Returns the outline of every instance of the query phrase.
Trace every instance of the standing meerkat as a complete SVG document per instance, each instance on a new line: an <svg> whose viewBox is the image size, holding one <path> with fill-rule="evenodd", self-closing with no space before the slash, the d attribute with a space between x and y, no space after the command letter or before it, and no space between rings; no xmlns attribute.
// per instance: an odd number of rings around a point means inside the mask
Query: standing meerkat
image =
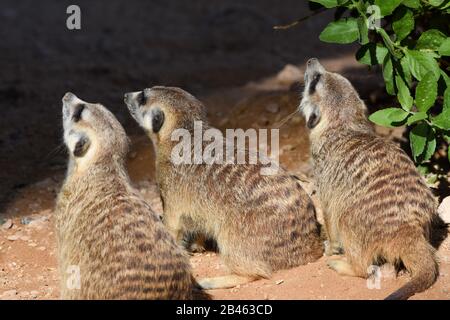
<svg viewBox="0 0 450 320"><path fill-rule="evenodd" d="M178 88L162 87L155 87L139 92L125 94L125 101L131 114L144 129L153 142L156 153L156 171L164 209L164 223L177 240L181 241L186 232L204 235L216 241L222 259L232 274L227 276L204 279L198 282L204 289L228 288L260 278L269 278L273 271L305 264L316 260L323 255L323 247L319 237L318 226L312 201L294 177L281 170L276 175L261 175L262 164L174 164L171 160L172 150L178 142L172 139L173 131L181 128L193 135L195 121L201 121L204 130L209 128L202 103L188 93Z"/></svg>
<svg viewBox="0 0 450 320"><path fill-rule="evenodd" d="M67 93L63 99L63 116L64 138L70 154L67 176L58 197L56 211L56 221L61 282L61 298L66 299L189 299L202 296L202 292L197 290L188 259L166 230L159 218L131 185L125 166L126 156L128 149L128 140L124 130L113 114L101 105L84 102L71 93ZM80 286L69 286L71 281Z"/></svg>
<svg viewBox="0 0 450 320"><path fill-rule="evenodd" d="M434 248L429 243L431 224L437 208L436 200L410 159L401 149L392 142L376 135L367 117L366 106L348 80L336 73L327 72L317 59L309 59L305 74L305 88L300 108L305 116L310 133L311 148L317 192L324 211L325 225L330 244L326 250L327 256L345 251L345 256L329 261L329 266L342 275L368 277L371 265L384 262L392 263L398 267L402 264L412 275L412 280L392 294L386 299L405 299L430 287L438 278L438 265L436 261Z"/></svg>

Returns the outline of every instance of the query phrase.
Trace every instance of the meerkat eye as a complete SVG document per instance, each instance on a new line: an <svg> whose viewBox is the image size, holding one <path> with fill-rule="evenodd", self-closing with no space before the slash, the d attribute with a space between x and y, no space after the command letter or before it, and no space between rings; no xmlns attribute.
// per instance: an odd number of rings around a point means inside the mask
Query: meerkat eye
<svg viewBox="0 0 450 320"><path fill-rule="evenodd" d="M90 145L90 142L88 138L86 137L81 137L77 142L73 151L73 155L76 157L81 157L85 155Z"/></svg>
<svg viewBox="0 0 450 320"><path fill-rule="evenodd" d="M321 74L320 73L316 73L318 74L315 74L310 84L309 89L309 94L315 93L316 87L321 78Z"/></svg>
<svg viewBox="0 0 450 320"><path fill-rule="evenodd" d="M162 110L158 108L152 110L152 129L154 133L155 133L159 132L164 122L165 118L165 116Z"/></svg>
<svg viewBox="0 0 450 320"><path fill-rule="evenodd" d="M78 104L80 105L76 105L75 108L74 112L72 116L72 118L74 122L78 122L81 118L82 113L86 106L84 105L86 104Z"/></svg>
<svg viewBox="0 0 450 320"><path fill-rule="evenodd" d="M137 97L137 101L139 106L145 105L146 103L146 99L147 101L145 94L144 96L144 92L140 92Z"/></svg>

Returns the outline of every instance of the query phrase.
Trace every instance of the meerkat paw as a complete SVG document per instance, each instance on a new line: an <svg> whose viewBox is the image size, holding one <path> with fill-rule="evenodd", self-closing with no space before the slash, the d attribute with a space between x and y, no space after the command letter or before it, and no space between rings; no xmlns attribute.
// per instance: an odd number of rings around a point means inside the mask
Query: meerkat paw
<svg viewBox="0 0 450 320"><path fill-rule="evenodd" d="M327 265L341 275L348 276L354 276L354 277L358 276L352 267L350 263L349 263L343 258L333 258L335 259L330 259L327 261Z"/></svg>
<svg viewBox="0 0 450 320"><path fill-rule="evenodd" d="M189 251L193 253L202 253L206 251L206 249L203 244L199 243L192 243L189 248Z"/></svg>
<svg viewBox="0 0 450 320"><path fill-rule="evenodd" d="M325 241L324 242L324 246L325 252L324 252L326 256L340 255L343 254L343 249L339 243L337 242L333 242L329 243L331 242L327 240Z"/></svg>
<svg viewBox="0 0 450 320"><path fill-rule="evenodd" d="M232 288L238 285L244 284L256 280L253 278L243 276L233 275L229 275L227 276L223 276L208 278L204 278L198 281L198 283L202 289L208 290L215 289L221 289Z"/></svg>

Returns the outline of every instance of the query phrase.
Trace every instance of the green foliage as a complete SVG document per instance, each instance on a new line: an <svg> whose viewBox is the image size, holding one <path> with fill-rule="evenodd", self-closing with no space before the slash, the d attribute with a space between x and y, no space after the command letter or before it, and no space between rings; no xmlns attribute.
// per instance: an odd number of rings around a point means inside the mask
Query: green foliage
<svg viewBox="0 0 450 320"><path fill-rule="evenodd" d="M396 97L399 105L386 108L373 113L369 118L374 123L388 127L395 127L405 125L411 128L409 137L412 154L418 164L426 162L432 157L439 142L450 143L450 79L448 75L450 68L450 0L309 0L329 9L335 8L340 13L336 15L336 21L330 22L320 34L320 38L323 42L346 44L357 42L361 45L356 54L357 60L363 64L371 66L381 65L381 67L387 93ZM349 12L348 17L344 18L345 11Z"/></svg>

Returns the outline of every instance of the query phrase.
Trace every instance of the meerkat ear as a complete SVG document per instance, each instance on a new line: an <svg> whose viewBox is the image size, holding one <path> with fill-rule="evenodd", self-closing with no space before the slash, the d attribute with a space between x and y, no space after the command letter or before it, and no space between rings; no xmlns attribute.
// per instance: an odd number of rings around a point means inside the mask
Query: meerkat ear
<svg viewBox="0 0 450 320"><path fill-rule="evenodd" d="M90 146L90 140L85 136L81 136L78 141L77 141L73 150L73 155L76 157L83 157L86 153L88 150Z"/></svg>
<svg viewBox="0 0 450 320"><path fill-rule="evenodd" d="M154 133L158 133L163 125L165 120L165 116L163 111L159 108L156 108L151 111L151 121L152 126L151 126Z"/></svg>

